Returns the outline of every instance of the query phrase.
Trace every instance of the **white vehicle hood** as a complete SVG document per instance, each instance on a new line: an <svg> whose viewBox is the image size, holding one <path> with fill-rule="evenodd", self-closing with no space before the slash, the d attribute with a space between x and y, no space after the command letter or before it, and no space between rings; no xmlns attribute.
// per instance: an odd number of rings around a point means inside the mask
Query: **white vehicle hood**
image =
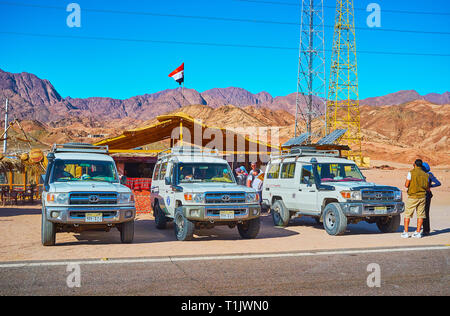
<svg viewBox="0 0 450 316"><path fill-rule="evenodd" d="M387 188L395 190L395 189L399 189L394 187L381 185L375 183L360 181L348 181L346 182L323 182L322 185L329 185L335 187L336 190L350 190L354 188L358 188L362 187L367 188L373 187L374 189L378 188L382 188L386 189Z"/></svg>
<svg viewBox="0 0 450 316"><path fill-rule="evenodd" d="M254 189L232 183L180 183L179 186L183 187L185 192L199 193L206 192L204 193L213 192L256 192Z"/></svg>
<svg viewBox="0 0 450 316"><path fill-rule="evenodd" d="M50 184L50 188L49 192L67 193L74 192L115 192L128 193L132 191L127 187L118 183L112 183L99 181L95 181L77 182L73 181L71 182L55 182Z"/></svg>

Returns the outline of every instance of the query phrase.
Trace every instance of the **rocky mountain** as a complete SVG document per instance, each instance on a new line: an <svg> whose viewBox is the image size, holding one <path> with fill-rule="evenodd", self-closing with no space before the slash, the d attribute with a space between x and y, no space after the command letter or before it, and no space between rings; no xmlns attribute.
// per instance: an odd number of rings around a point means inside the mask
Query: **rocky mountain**
<svg viewBox="0 0 450 316"><path fill-rule="evenodd" d="M397 105L405 103L416 100L423 100L440 105L445 104L450 104L450 92L446 92L442 94L432 93L422 96L414 90L404 90L394 93L388 94L384 96L374 97L360 100L360 105L381 106Z"/></svg>
<svg viewBox="0 0 450 316"><path fill-rule="evenodd" d="M5 72L0 69L0 97L2 101L7 97L9 100L9 108L14 117L21 119L32 119L44 122L49 120L49 118L62 118L77 112L77 108L73 106L70 102L61 97L51 83L47 80L43 80L32 74L27 73L15 74ZM0 113L4 115L4 107L0 106Z"/></svg>
<svg viewBox="0 0 450 316"><path fill-rule="evenodd" d="M200 105L207 105L212 108L217 108L231 104L241 108L252 106L259 108L267 108L274 111L280 110L294 114L296 110L296 93L273 98L269 93L265 92L254 94L244 89L234 87L210 89L201 93L193 89L168 89L156 93L137 96L123 100L104 97L76 98L67 97L63 98L49 81L28 73L13 74L0 70L0 101L9 98L11 116L20 119L37 120L41 122L48 122L55 121L72 116L83 117L93 117L99 120L105 120L129 118L144 120L149 120L161 114L171 112L187 105L195 104ZM361 100L359 104L376 106L401 104L415 100L426 100L438 104L445 104L450 103L450 92L442 94L429 94L421 97L414 89L407 91L401 91L383 96ZM314 105L322 114L324 111L324 101L314 96ZM306 107L305 97L299 99L301 110ZM4 108L0 105L0 115L4 115Z"/></svg>

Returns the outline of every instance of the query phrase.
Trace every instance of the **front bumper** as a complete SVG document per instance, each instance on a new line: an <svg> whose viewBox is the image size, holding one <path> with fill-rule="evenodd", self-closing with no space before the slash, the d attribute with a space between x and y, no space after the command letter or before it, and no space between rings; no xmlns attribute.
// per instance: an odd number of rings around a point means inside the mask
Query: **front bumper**
<svg viewBox="0 0 450 316"><path fill-rule="evenodd" d="M384 216L390 216L399 215L404 212L405 208L405 204L402 202L396 202L392 201L386 202L361 202L347 202L339 203L343 212L346 216L361 217Z"/></svg>
<svg viewBox="0 0 450 316"><path fill-rule="evenodd" d="M106 207L97 206L99 207L88 207L66 206L47 206L45 209L47 220L54 223L65 224L92 225L91 224L99 225L104 224L117 224L134 220L136 212L135 206L113 206L110 205ZM86 213L102 213L102 218L101 222L86 222Z"/></svg>
<svg viewBox="0 0 450 316"><path fill-rule="evenodd" d="M182 207L184 215L186 218L192 221L226 222L234 222L253 219L259 217L261 212L261 208L259 204L243 204L241 205L183 205Z"/></svg>

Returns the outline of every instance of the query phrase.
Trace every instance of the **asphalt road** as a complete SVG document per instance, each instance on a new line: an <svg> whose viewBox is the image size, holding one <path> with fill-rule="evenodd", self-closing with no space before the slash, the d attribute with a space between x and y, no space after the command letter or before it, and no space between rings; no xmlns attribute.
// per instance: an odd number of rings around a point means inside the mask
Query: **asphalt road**
<svg viewBox="0 0 450 316"><path fill-rule="evenodd" d="M0 295L159 295L196 296L249 296L336 295L450 295L450 247L411 248L356 250L344 250L313 253L309 252L254 255L192 257L138 258L117 260L30 262L0 263ZM182 306L171 306L176 309Z"/></svg>

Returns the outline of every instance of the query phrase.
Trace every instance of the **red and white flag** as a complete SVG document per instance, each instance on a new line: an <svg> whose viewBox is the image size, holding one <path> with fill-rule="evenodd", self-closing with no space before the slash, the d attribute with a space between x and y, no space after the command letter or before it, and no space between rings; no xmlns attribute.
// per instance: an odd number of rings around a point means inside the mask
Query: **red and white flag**
<svg viewBox="0 0 450 316"><path fill-rule="evenodd" d="M182 65L177 68L171 73L170 72L169 77L171 77L181 85L184 81L184 62Z"/></svg>

